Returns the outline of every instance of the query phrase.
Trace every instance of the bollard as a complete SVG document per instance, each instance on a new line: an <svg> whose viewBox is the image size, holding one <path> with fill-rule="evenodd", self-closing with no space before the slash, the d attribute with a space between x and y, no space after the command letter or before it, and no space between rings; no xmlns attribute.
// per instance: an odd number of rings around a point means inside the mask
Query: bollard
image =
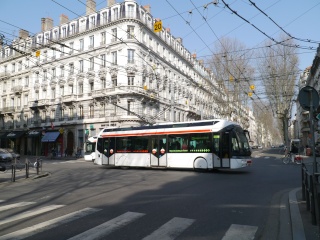
<svg viewBox="0 0 320 240"><path fill-rule="evenodd" d="M29 178L29 162L27 158L26 157L25 164L26 174L26 178Z"/></svg>
<svg viewBox="0 0 320 240"><path fill-rule="evenodd" d="M15 165L14 164L10 165L12 166L12 179L11 177L12 182L15 182Z"/></svg>
<svg viewBox="0 0 320 240"><path fill-rule="evenodd" d="M302 182L302 200L305 201L306 199L306 181L305 176L306 178L305 171L305 167L303 162L302 164L301 172Z"/></svg>
<svg viewBox="0 0 320 240"><path fill-rule="evenodd" d="M39 171L40 165L39 158L37 158L36 161L36 167L37 175L39 175Z"/></svg>

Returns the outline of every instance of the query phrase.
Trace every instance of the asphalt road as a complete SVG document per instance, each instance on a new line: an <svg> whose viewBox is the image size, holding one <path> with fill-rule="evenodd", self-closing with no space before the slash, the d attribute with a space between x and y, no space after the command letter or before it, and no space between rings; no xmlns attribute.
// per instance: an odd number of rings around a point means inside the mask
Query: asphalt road
<svg viewBox="0 0 320 240"><path fill-rule="evenodd" d="M23 180L8 184L0 184L0 239L9 239L14 236L18 239L48 239L109 239L113 240L158 239L209 239L214 240L253 239L289 239L290 235L288 228L288 213L286 207L283 203L290 190L301 186L301 174L299 165L284 165L280 159L279 149L259 150L253 152L253 163L251 167L232 171L200 172L177 170L117 169L98 166L82 160L65 161L57 160L48 160L43 163L43 170L49 172L49 176L34 180Z"/></svg>

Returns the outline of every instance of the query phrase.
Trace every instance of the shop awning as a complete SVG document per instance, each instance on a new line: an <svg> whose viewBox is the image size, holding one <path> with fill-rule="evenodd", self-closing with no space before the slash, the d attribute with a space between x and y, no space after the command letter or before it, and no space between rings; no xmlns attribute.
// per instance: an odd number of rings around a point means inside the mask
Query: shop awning
<svg viewBox="0 0 320 240"><path fill-rule="evenodd" d="M59 132L46 132L42 139L41 138L41 142L55 142L60 134Z"/></svg>
<svg viewBox="0 0 320 240"><path fill-rule="evenodd" d="M10 139L15 139L19 138L27 132L24 131L13 131L9 133L9 135L8 133L6 137Z"/></svg>
<svg viewBox="0 0 320 240"><path fill-rule="evenodd" d="M37 131L34 130L30 131L29 131L27 135L28 138L39 137L41 135L41 131Z"/></svg>

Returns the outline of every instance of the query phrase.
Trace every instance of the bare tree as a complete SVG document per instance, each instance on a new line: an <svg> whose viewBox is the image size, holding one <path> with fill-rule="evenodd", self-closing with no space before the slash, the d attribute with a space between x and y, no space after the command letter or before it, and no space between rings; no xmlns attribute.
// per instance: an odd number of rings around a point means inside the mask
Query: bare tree
<svg viewBox="0 0 320 240"><path fill-rule="evenodd" d="M207 61L208 66L212 71L215 78L218 83L219 87L224 90L227 97L227 102L223 107L225 110L225 117L230 117L232 110L229 106L233 104L235 105L240 104L243 106L247 106L248 102L248 94L250 83L252 83L253 69L250 65L250 58L252 54L251 52L246 50L246 46L240 42L236 39L222 38L215 43L213 51L214 53Z"/></svg>
<svg viewBox="0 0 320 240"><path fill-rule="evenodd" d="M271 47L272 42L266 42L266 47L264 48L258 53L259 57L257 63L257 67L261 78L260 83L264 86L266 94L270 102L273 111L280 121L280 126L282 126L283 137L286 145L288 145L288 123L291 117L291 111L297 78L298 68L298 59L296 50L293 39L281 42L280 44ZM285 36L281 36L283 41Z"/></svg>

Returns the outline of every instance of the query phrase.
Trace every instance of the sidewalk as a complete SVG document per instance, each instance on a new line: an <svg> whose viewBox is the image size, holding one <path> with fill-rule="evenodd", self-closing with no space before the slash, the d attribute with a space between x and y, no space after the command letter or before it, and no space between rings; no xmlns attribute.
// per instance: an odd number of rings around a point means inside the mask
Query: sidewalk
<svg viewBox="0 0 320 240"><path fill-rule="evenodd" d="M302 200L302 192L301 188L298 188L291 191L290 190L289 197L289 205L291 220L292 239L295 240L315 240L320 239L320 230L318 226L316 225L312 225L311 214L307 209L306 204L306 202Z"/></svg>
<svg viewBox="0 0 320 240"><path fill-rule="evenodd" d="M39 174L37 174L37 169L32 166L29 167L29 174L27 179L26 177L27 173L25 168L19 170L18 168L15 172L15 173L14 177L13 177L11 164L7 166L7 171L5 172L0 172L0 184L6 183L10 183L24 180L31 179L30 180L48 176L49 174L51 174L46 171L45 166L39 169ZM50 156L46 157L47 156L21 156L20 162L24 164L26 159L27 159L32 163L33 163L38 159L39 159L45 162L56 161L64 161L75 160L79 160L83 159L83 157L77 158L72 156L51 158Z"/></svg>

